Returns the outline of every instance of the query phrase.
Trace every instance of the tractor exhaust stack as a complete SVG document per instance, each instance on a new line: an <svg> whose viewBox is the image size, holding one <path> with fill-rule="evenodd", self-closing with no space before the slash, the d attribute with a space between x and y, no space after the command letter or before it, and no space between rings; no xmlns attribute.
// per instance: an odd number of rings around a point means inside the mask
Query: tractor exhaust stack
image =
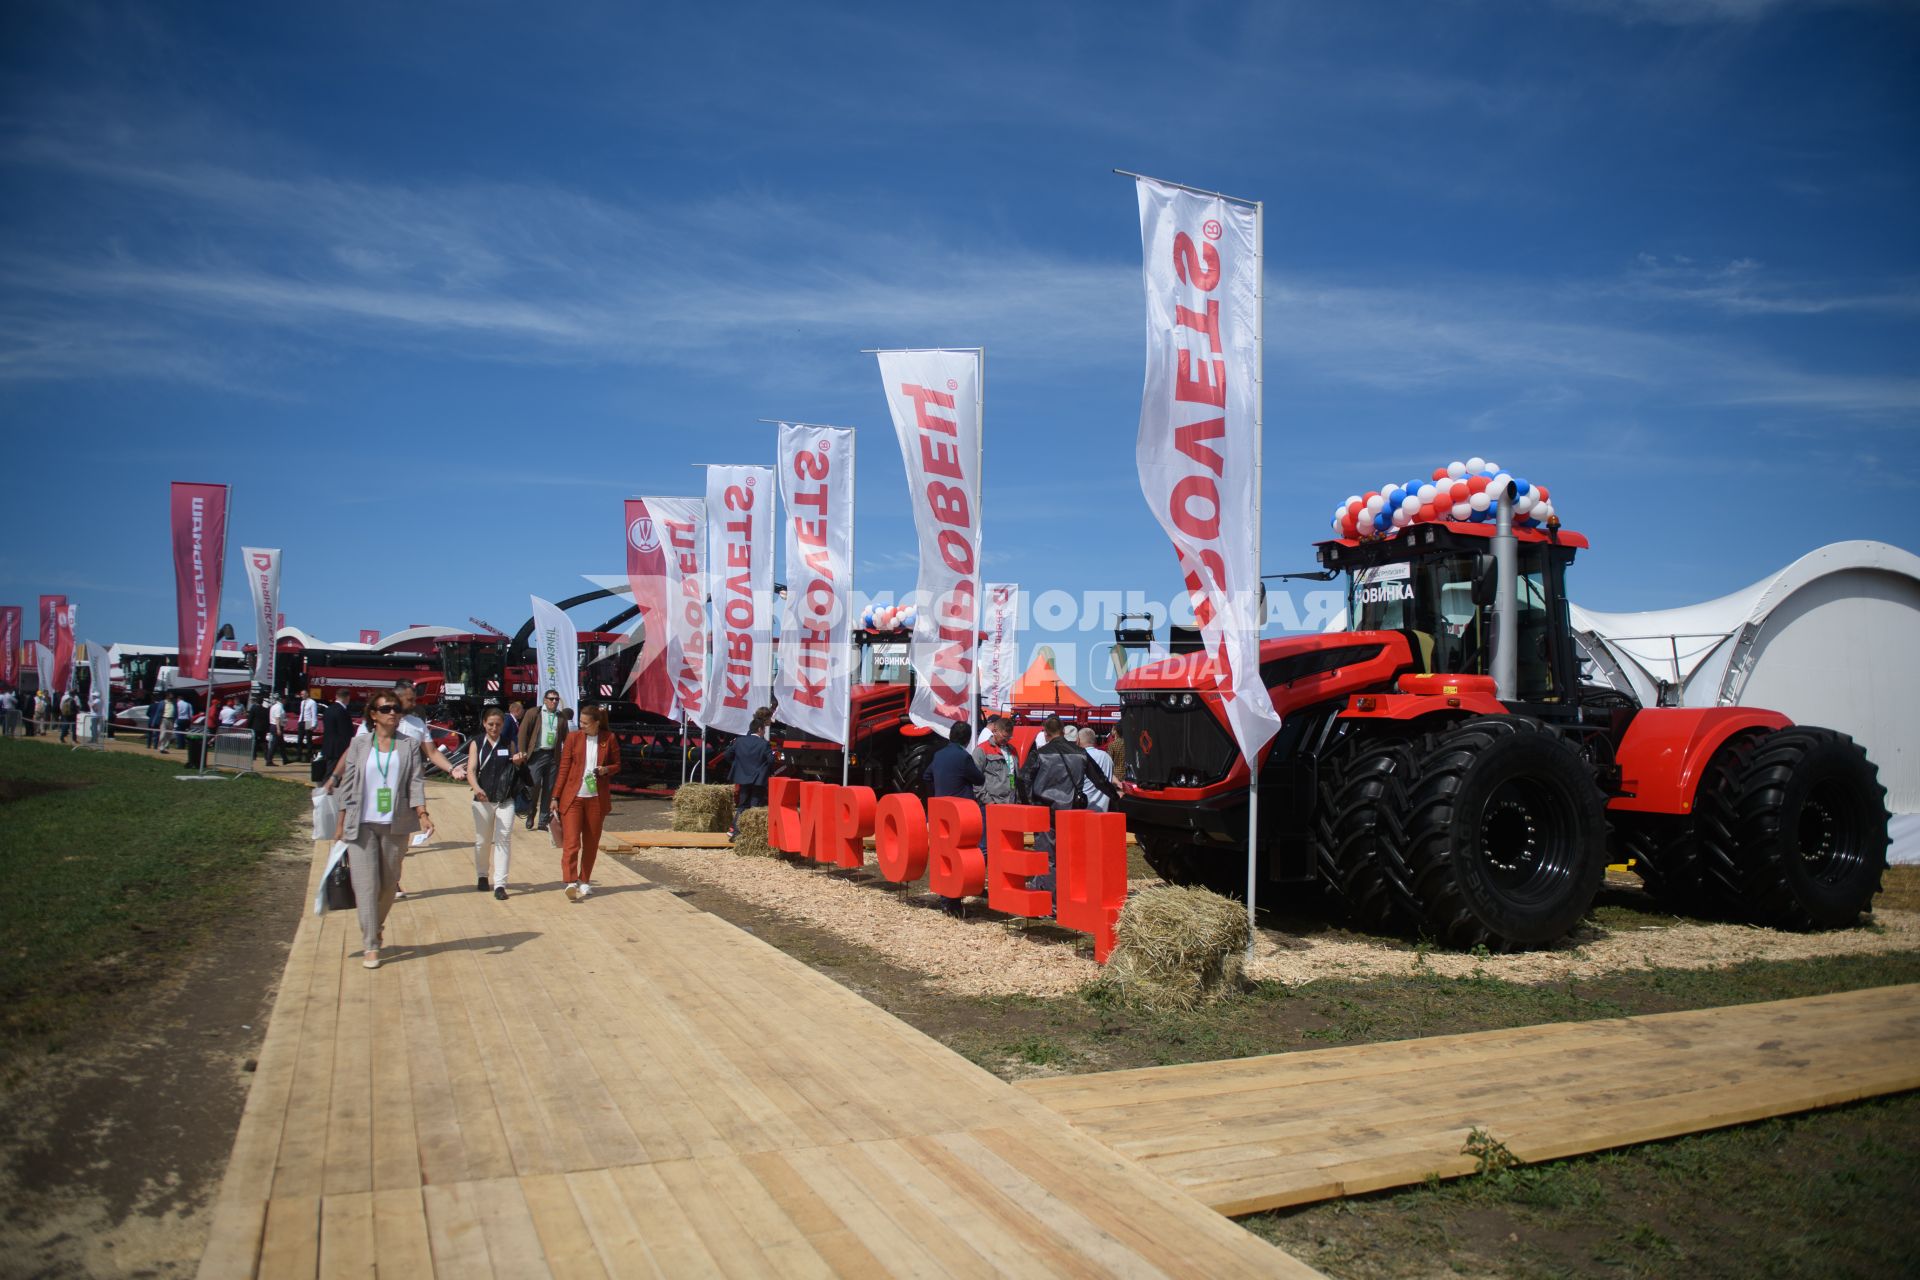
<svg viewBox="0 0 1920 1280"><path fill-rule="evenodd" d="M1501 701L1511 703L1517 695L1517 659L1519 604L1518 597L1518 562L1517 543L1513 529L1513 486L1509 482L1500 492L1497 501L1496 527L1493 548L1496 566L1497 588L1492 672L1496 686L1496 695Z"/></svg>

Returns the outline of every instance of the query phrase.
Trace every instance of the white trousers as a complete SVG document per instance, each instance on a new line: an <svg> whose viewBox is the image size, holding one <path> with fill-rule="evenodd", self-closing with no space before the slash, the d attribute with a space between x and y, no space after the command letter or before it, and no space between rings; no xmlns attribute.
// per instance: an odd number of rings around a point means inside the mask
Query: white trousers
<svg viewBox="0 0 1920 1280"><path fill-rule="evenodd" d="M509 800L497 805L483 798L475 798L470 801L475 833L475 859L476 877L491 875L491 882L495 887L504 885L509 873L512 834L515 812L513 801ZM488 864L488 846L491 845L491 873Z"/></svg>

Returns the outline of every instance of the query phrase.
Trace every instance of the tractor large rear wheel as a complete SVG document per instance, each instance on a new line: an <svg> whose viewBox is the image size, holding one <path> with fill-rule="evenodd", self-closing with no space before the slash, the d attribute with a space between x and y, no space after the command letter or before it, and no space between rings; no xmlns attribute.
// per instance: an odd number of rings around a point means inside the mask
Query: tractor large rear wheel
<svg viewBox="0 0 1920 1280"><path fill-rule="evenodd" d="M1321 765L1314 831L1316 860L1327 894L1351 923L1365 930L1391 930L1410 927L1417 921L1417 906L1410 892L1395 842L1398 836L1394 815L1403 808L1414 761L1409 742L1403 738L1358 741Z"/></svg>
<svg viewBox="0 0 1920 1280"><path fill-rule="evenodd" d="M1397 823L1424 929L1443 945L1465 950L1480 946L1497 951L1549 944L1566 935L1586 916L1605 872L1605 803L1588 767L1572 747L1530 719L1504 716L1476 718L1426 737L1417 747L1413 773Z"/></svg>
<svg viewBox="0 0 1920 1280"><path fill-rule="evenodd" d="M1706 875L1696 821L1692 815L1642 814L1615 814L1613 819L1620 860L1629 860L1646 889L1664 908L1681 915L1722 918L1740 915L1737 904L1730 900L1717 878Z"/></svg>
<svg viewBox="0 0 1920 1280"><path fill-rule="evenodd" d="M899 754L894 757L893 772L893 790L907 791L924 798L933 794L933 788L921 780L921 776L933 762L933 757L947 744L945 738L926 737L922 738L906 738L901 741Z"/></svg>
<svg viewBox="0 0 1920 1280"><path fill-rule="evenodd" d="M1889 846L1885 790L1864 750L1845 734L1821 728L1793 727L1736 740L1719 752L1703 781L1694 807L1707 872L1755 923L1799 931L1854 926L1880 888Z"/></svg>

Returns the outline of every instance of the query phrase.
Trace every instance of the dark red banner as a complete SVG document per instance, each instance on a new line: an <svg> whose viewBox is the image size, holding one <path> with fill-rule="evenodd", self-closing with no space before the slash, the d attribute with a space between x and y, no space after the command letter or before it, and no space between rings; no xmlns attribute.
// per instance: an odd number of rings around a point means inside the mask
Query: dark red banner
<svg viewBox="0 0 1920 1280"><path fill-rule="evenodd" d="M207 679L217 633L227 524L228 486L174 481L171 487L171 521L176 581L180 674L193 679Z"/></svg>
<svg viewBox="0 0 1920 1280"><path fill-rule="evenodd" d="M64 690L71 685L75 653L74 623L77 606L59 597L62 602L55 615L55 630L53 650L54 660L54 688Z"/></svg>
<svg viewBox="0 0 1920 1280"><path fill-rule="evenodd" d="M21 630L23 612L21 606L2 606L0 610L0 686L17 688L19 681L19 663L22 643Z"/></svg>
<svg viewBox="0 0 1920 1280"><path fill-rule="evenodd" d="M634 666L633 702L642 709L670 718L674 712L674 695L667 660L667 647L669 630L668 611L672 597L664 549L664 530L657 527L644 499L630 499L625 502L624 519L627 573L643 628L642 650Z"/></svg>

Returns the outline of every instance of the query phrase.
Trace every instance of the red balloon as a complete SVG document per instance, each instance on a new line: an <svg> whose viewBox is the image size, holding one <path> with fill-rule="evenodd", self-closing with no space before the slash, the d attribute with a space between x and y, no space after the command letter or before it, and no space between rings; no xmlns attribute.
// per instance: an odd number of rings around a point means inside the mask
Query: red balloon
<svg viewBox="0 0 1920 1280"><path fill-rule="evenodd" d="M1467 482L1470 495L1483 492L1491 482L1491 478L1483 474L1477 474L1468 478Z"/></svg>
<svg viewBox="0 0 1920 1280"><path fill-rule="evenodd" d="M1536 485L1532 487L1539 502L1551 502L1551 497L1550 492L1545 485Z"/></svg>
<svg viewBox="0 0 1920 1280"><path fill-rule="evenodd" d="M1463 479L1455 481L1451 486L1449 494L1452 504L1456 505L1467 501L1471 494L1471 490L1467 481Z"/></svg>
<svg viewBox="0 0 1920 1280"><path fill-rule="evenodd" d="M1448 478L1447 468L1443 467L1439 467L1434 470L1431 477L1432 480L1437 482L1442 481Z"/></svg>
<svg viewBox="0 0 1920 1280"><path fill-rule="evenodd" d="M1434 521L1439 517L1434 504L1429 503L1421 505L1416 516L1416 520L1422 522Z"/></svg>

